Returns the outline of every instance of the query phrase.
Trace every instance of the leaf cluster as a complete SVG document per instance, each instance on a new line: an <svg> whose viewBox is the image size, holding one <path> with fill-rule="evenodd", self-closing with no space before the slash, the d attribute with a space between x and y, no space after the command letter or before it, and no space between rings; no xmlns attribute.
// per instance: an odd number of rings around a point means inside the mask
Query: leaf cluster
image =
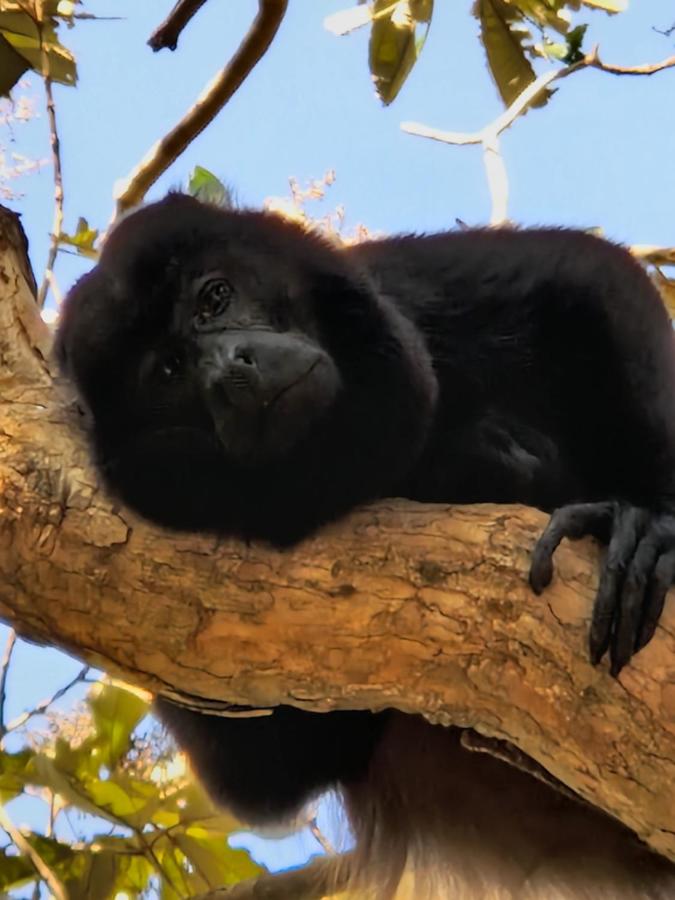
<svg viewBox="0 0 675 900"><path fill-rule="evenodd" d="M480 38L485 50L488 68L505 105L509 106L536 77L532 62L536 58L556 59L567 64L577 61L583 56L581 46L587 25L581 24L571 27L572 13L583 7L598 9L610 14L617 13L625 8L625 0L475 0L472 11L479 24ZM369 64L377 95L386 106L395 99L420 56L431 25L434 9L434 0L375 0L369 7L359 6L330 17L326 22L328 29L341 34L370 23ZM539 101L539 106L546 102L545 94Z"/></svg>
<svg viewBox="0 0 675 900"><path fill-rule="evenodd" d="M51 806L54 821L44 834L36 830L21 830L25 840L62 885L69 900L105 899L123 893L130 897L152 896L175 900L255 876L261 871L242 850L230 849L226 838L240 826L232 816L217 812L174 755L155 734L145 738L139 732L147 721L148 703L131 690L109 682L97 682L90 693L82 715L75 719L60 716L57 733L14 752L0 750L0 803L4 806L25 794L37 794ZM0 850L0 894L33 882L38 878L32 857L9 844ZM76 833L72 830L73 814L81 826Z"/></svg>
<svg viewBox="0 0 675 900"><path fill-rule="evenodd" d="M59 40L57 30L61 22L71 26L79 0L6 0L0 0L0 96L7 95L26 72L32 70L41 76L66 85L75 86L77 79L77 70L74 56Z"/></svg>

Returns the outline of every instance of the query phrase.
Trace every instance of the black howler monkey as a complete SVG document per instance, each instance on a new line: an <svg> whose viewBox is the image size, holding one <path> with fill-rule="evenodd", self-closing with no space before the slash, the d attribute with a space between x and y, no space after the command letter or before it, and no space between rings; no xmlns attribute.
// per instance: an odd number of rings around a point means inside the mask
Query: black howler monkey
<svg viewBox="0 0 675 900"><path fill-rule="evenodd" d="M170 528L225 533L287 546L362 502L388 496L447 502L521 502L554 512L533 556L531 583L538 592L551 580L551 556L562 537L592 534L609 544L591 626L590 649L595 662L608 650L614 674L651 638L675 573L675 346L670 322L648 277L623 249L571 229L485 230L391 238L340 249L273 215L220 209L178 193L127 216L110 234L97 266L74 286L65 303L57 338L57 356L91 415L95 459L109 489L139 514ZM254 824L291 815L313 794L333 785L342 787L357 835L366 836L371 855L405 856L438 841L453 873L452 897L547 898L675 898L673 869L640 846L619 824L490 759L461 749L458 732L394 713L342 712L320 715L284 706L260 719L230 719L199 714L160 699L157 708L215 798Z"/></svg>

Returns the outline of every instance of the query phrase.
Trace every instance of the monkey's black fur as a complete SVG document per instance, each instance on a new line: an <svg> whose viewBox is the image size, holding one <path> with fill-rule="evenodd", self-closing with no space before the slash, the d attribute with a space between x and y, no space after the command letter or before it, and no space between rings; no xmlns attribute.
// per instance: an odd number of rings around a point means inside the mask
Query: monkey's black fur
<svg viewBox="0 0 675 900"><path fill-rule="evenodd" d="M446 502L519 502L557 511L535 552L531 580L537 592L549 584L552 554L562 537L594 534L609 544L592 623L591 654L596 661L609 649L615 674L652 635L675 572L675 353L672 329L658 295L640 266L622 249L584 233L559 229L462 231L425 237L405 236L339 249L272 215L218 209L179 194L126 217L111 233L96 268L77 283L67 298L57 338L58 357L92 417L95 457L111 491L141 515L171 528L217 532L289 545L362 502L387 495ZM267 718L235 720L200 715L159 700L159 711L216 797L253 822L290 814L314 791L363 777L388 714L346 713L319 715L283 707Z"/></svg>

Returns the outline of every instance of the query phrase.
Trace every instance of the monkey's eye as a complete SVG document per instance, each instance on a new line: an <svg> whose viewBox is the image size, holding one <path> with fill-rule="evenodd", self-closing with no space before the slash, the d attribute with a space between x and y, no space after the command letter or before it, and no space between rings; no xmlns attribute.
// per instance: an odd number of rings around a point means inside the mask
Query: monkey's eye
<svg viewBox="0 0 675 900"><path fill-rule="evenodd" d="M206 282L202 287L198 295L197 317L201 323L217 317L226 311L234 291L232 285L224 278L214 278Z"/></svg>
<svg viewBox="0 0 675 900"><path fill-rule="evenodd" d="M181 370L183 365L183 361L179 354L175 352L167 352L159 361L159 371L165 379L171 379L178 375Z"/></svg>

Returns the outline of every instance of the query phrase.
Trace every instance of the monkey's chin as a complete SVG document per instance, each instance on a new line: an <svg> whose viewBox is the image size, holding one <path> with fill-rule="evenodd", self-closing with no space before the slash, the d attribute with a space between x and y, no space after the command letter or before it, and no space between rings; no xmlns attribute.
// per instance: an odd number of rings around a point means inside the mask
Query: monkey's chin
<svg viewBox="0 0 675 900"><path fill-rule="evenodd" d="M304 409L283 398L272 405L246 411L229 408L226 414L213 418L214 433L226 458L233 463L247 469L261 467L287 459L303 447L322 431L328 404L306 405Z"/></svg>
<svg viewBox="0 0 675 900"><path fill-rule="evenodd" d="M260 468L287 458L304 441L311 430L310 422L301 427L291 429L280 422L270 421L252 422L248 421L233 428L221 423L216 426L216 433L226 459L240 467L247 469Z"/></svg>

